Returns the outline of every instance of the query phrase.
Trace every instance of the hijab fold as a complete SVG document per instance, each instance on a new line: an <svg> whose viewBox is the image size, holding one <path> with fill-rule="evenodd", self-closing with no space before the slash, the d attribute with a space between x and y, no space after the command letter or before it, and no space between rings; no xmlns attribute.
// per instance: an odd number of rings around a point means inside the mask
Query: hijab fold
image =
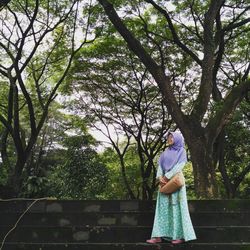
<svg viewBox="0 0 250 250"><path fill-rule="evenodd" d="M169 171L177 164L184 162L186 163L187 162L187 158L186 151L184 147L185 146L184 141L184 139L181 133L179 132L170 132L174 139L174 143L167 148L160 156L159 160L159 164L161 167L164 173L168 172Z"/></svg>

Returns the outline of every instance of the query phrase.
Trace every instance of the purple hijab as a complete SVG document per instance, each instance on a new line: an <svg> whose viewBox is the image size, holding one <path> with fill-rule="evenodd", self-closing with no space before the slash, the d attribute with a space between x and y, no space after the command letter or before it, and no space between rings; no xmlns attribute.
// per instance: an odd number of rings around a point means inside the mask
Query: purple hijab
<svg viewBox="0 0 250 250"><path fill-rule="evenodd" d="M172 134L172 135L174 139L174 144L169 146L160 156L159 160L159 164L161 167L164 173L168 172L169 171L177 164L183 162L187 162L186 149L185 151L184 145L185 147L184 140L184 139L181 133L179 132L171 132L168 134Z"/></svg>

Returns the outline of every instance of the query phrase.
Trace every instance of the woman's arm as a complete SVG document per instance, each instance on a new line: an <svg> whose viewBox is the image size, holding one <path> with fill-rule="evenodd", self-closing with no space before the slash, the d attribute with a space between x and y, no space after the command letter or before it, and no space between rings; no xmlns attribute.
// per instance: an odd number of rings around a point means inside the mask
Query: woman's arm
<svg viewBox="0 0 250 250"><path fill-rule="evenodd" d="M178 164L177 164L169 171L165 173L165 177L168 179L170 179L176 174L181 171L182 171L183 167L185 166L186 162L182 162Z"/></svg>
<svg viewBox="0 0 250 250"><path fill-rule="evenodd" d="M159 177L163 176L163 172L161 166L159 165L157 170L156 179L159 179Z"/></svg>
<svg viewBox="0 0 250 250"><path fill-rule="evenodd" d="M164 185L165 185L167 181L168 180L163 179L165 178L163 172L163 171L160 165L159 165L157 170L156 179L156 184L159 185L157 184Z"/></svg>

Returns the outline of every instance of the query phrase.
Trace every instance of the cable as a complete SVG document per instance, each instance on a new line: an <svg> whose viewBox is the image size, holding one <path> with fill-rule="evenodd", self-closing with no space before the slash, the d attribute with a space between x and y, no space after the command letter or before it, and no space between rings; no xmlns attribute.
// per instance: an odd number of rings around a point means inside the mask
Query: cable
<svg viewBox="0 0 250 250"><path fill-rule="evenodd" d="M15 201L22 200L34 200L22 214L21 215L18 219L14 226L10 229L6 235L5 235L1 244L0 250L2 250L7 237L8 237L8 236L17 226L19 222L22 218L29 210L37 201L46 200L54 200L54 198L46 197L43 198L33 199L18 198L6 199L2 200L1 198L0 201L1 202Z"/></svg>

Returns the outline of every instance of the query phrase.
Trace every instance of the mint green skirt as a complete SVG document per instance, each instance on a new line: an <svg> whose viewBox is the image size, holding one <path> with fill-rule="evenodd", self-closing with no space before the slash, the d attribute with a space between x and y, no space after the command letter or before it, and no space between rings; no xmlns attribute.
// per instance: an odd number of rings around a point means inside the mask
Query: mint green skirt
<svg viewBox="0 0 250 250"><path fill-rule="evenodd" d="M183 239L186 241L195 240L196 237L189 213L186 194L186 188L184 185L180 190L170 195L166 195L158 192L156 204L155 214L153 228L151 238L156 237L161 237L167 240Z"/></svg>

